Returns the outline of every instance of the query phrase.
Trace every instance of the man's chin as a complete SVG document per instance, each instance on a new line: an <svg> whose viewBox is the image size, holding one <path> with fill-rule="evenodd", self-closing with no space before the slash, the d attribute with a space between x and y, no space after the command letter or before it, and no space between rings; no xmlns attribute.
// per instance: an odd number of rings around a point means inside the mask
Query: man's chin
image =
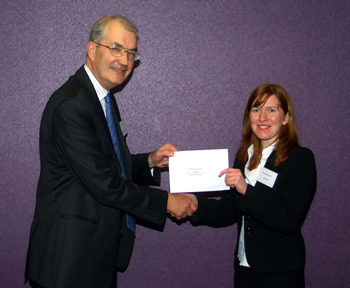
<svg viewBox="0 0 350 288"><path fill-rule="evenodd" d="M119 78L115 78L112 83L113 83L115 88L117 86L123 84L126 79L127 78L119 77L121 78L117 77Z"/></svg>

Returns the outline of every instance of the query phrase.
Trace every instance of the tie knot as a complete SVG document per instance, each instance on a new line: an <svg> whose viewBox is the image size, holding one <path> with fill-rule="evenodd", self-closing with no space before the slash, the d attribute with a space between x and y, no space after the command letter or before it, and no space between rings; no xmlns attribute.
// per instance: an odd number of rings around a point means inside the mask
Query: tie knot
<svg viewBox="0 0 350 288"><path fill-rule="evenodd" d="M105 101L108 103L110 103L110 93L108 92L105 97Z"/></svg>

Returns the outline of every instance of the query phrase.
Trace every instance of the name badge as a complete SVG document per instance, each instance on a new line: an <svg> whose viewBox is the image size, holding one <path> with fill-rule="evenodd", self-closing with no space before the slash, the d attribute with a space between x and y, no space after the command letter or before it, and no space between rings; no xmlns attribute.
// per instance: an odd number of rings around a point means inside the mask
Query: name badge
<svg viewBox="0 0 350 288"><path fill-rule="evenodd" d="M263 167L260 172L257 178L257 182L258 181L263 184L271 188L273 188L274 185L278 174L264 167Z"/></svg>
<svg viewBox="0 0 350 288"><path fill-rule="evenodd" d="M120 128L123 135L124 138L128 133L127 134L127 129L124 121L122 119L119 123Z"/></svg>

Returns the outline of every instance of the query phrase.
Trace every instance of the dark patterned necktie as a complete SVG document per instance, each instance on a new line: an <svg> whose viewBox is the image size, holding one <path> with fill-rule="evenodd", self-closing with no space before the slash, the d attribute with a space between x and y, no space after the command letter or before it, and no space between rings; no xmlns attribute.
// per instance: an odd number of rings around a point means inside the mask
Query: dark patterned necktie
<svg viewBox="0 0 350 288"><path fill-rule="evenodd" d="M110 93L108 92L105 98L106 106L106 118L107 122L110 132L114 148L121 168L121 172L122 176L127 181L127 177L123 159L120 147L119 142L116 126L113 117L111 107ZM130 215L126 214L126 220L127 226L131 231L135 233L135 225L134 220Z"/></svg>

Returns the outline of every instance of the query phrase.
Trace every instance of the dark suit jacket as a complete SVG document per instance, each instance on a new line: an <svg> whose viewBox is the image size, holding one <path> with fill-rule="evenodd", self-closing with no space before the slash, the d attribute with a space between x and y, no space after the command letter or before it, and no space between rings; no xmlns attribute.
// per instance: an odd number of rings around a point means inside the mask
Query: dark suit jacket
<svg viewBox="0 0 350 288"><path fill-rule="evenodd" d="M279 174L272 189L258 181L254 187L249 184L244 196L240 194L233 188L219 200L198 197L199 202L198 209L191 221L198 224L204 224L216 227L227 226L238 222L237 244L235 254L237 256L238 241L242 223L242 215L245 215L245 245L247 260L252 269L261 272L280 272L304 269L305 259L305 248L301 231L301 227L311 204L316 188L316 171L313 153L307 148L300 147L291 153L287 160L277 167L273 165L275 151L271 154L266 163L265 167ZM240 169L244 175L244 166L235 160L234 167ZM239 264L236 256L235 265Z"/></svg>
<svg viewBox="0 0 350 288"><path fill-rule="evenodd" d="M163 226L166 216L167 192L141 185L159 185L159 170L155 169L158 182L152 177L148 164L148 154L131 155L119 127L120 116L114 98L112 106L127 174L129 181L125 181L121 176L121 170L113 146L105 116L93 86L82 66L68 81L51 96L43 113L40 130L40 150L41 166L40 177L37 190L35 214L31 229L27 260L26 276L44 287L79 288L106 288L110 285L117 261L119 270L125 270L129 261L135 235L125 227L125 213Z"/></svg>

